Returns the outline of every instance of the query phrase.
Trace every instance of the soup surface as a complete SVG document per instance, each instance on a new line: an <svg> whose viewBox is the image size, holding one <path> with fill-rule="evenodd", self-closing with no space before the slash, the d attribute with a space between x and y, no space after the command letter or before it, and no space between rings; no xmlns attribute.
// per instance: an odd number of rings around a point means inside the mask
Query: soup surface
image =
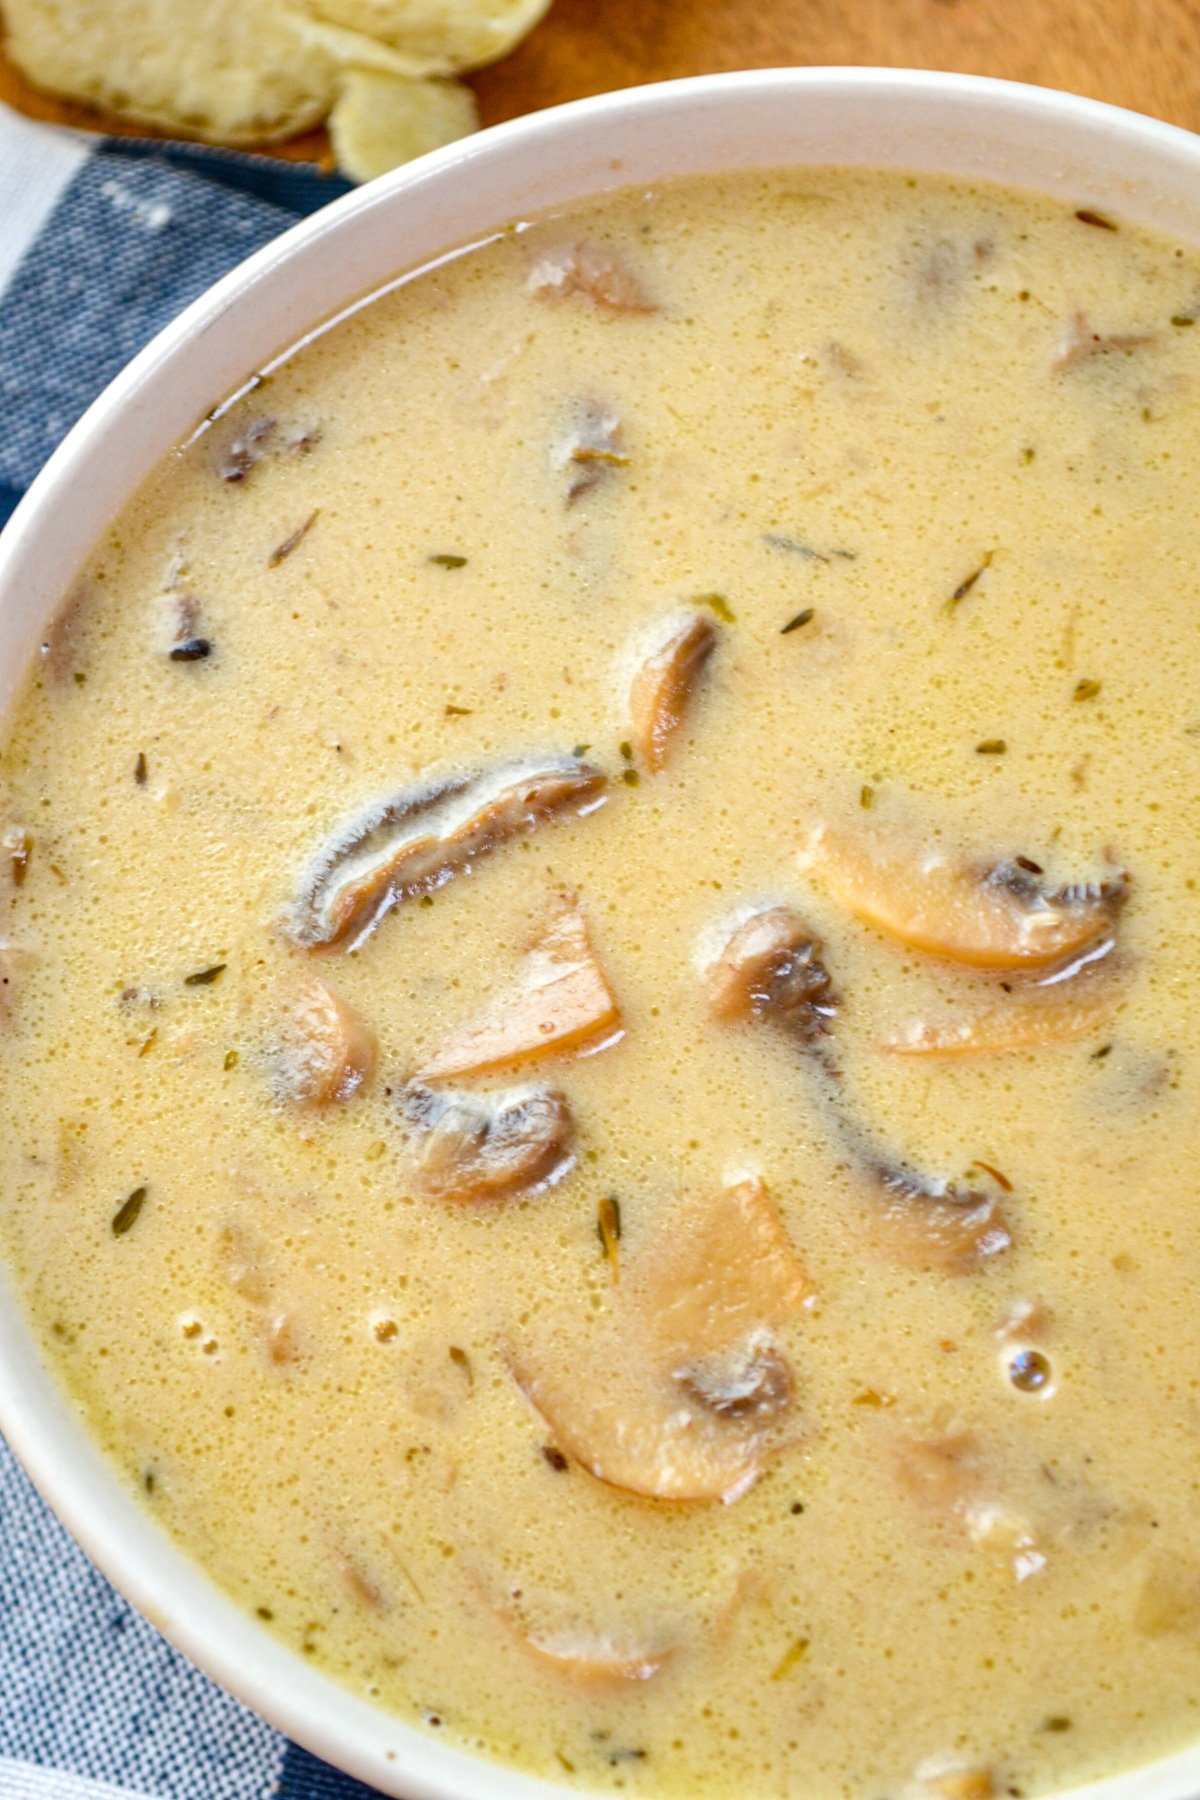
<svg viewBox="0 0 1200 1800"><path fill-rule="evenodd" d="M576 1786L663 1796L1026 1796L1180 1748L1200 1722L1200 1110L1196 1106L1200 668L1200 256L1098 214L999 190L873 173L799 170L666 185L513 231L388 291L301 347L164 463L95 551L32 672L2 753L2 1241L53 1365L145 1510L272 1631L358 1691L444 1738Z"/></svg>

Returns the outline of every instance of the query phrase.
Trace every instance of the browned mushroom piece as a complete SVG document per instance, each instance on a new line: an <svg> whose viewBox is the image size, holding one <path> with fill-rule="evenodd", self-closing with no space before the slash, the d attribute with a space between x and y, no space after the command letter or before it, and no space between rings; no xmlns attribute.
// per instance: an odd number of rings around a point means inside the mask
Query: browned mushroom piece
<svg viewBox="0 0 1200 1800"><path fill-rule="evenodd" d="M1077 310L1070 317L1064 326L1051 360L1051 368L1054 373L1064 373L1095 358L1116 352L1127 352L1155 342L1156 333L1144 331L1133 331L1101 333L1093 328L1085 312Z"/></svg>
<svg viewBox="0 0 1200 1800"><path fill-rule="evenodd" d="M1092 878L1056 886L1047 880L1040 865L1025 856L975 864L903 837L864 827L850 831L824 821L813 828L801 857L801 867L829 890L854 916L909 947L951 961L991 970L1041 969L1082 952L1110 934L1127 892L1127 877L1119 868Z"/></svg>
<svg viewBox="0 0 1200 1800"><path fill-rule="evenodd" d="M806 930L796 911L785 905L767 905L735 917L718 952L705 971L710 1010L714 1018L728 1022L750 1018L769 1020L805 1043L826 1036L839 1007L838 996L820 956L820 940Z"/></svg>
<svg viewBox="0 0 1200 1800"><path fill-rule="evenodd" d="M305 1108L320 1108L348 1100L370 1082L376 1064L377 1048L373 1031L325 981L310 980L285 1001L272 1057L273 1084L280 1098Z"/></svg>
<svg viewBox="0 0 1200 1800"><path fill-rule="evenodd" d="M622 450L623 429L620 417L613 409L594 400L585 400L576 407L571 424L556 448L554 459L556 466L566 472L565 505L570 508L621 469L628 467L630 459Z"/></svg>
<svg viewBox="0 0 1200 1800"><path fill-rule="evenodd" d="M879 1163L869 1171L879 1204L872 1205L865 1229L894 1260L913 1268L931 1268L950 1273L967 1272L1011 1247L1012 1239L998 1193L981 1188L963 1187L944 1179L926 1176L899 1165Z"/></svg>
<svg viewBox="0 0 1200 1800"><path fill-rule="evenodd" d="M660 310L640 276L610 247L587 240L572 244L566 243L543 249L530 269L528 284L529 292L544 301L578 299L606 313L617 315L649 315Z"/></svg>
<svg viewBox="0 0 1200 1800"><path fill-rule="evenodd" d="M301 876L298 893L284 916L285 930L301 946L360 945L392 907L404 900L439 888L482 856L512 838L557 817L584 817L604 802L604 773L573 756L531 759L445 779L405 791L367 810L348 823L318 854Z"/></svg>
<svg viewBox="0 0 1200 1800"><path fill-rule="evenodd" d="M696 613L672 617L659 629L658 640L637 669L631 687L632 745L646 769L656 773L666 765L698 684L717 643L717 627L712 620Z"/></svg>
<svg viewBox="0 0 1200 1800"><path fill-rule="evenodd" d="M14 888L23 886L27 876L34 847L33 835L24 825L13 825L0 833L0 864L7 863L9 877Z"/></svg>
<svg viewBox="0 0 1200 1800"><path fill-rule="evenodd" d="M269 417L261 416L250 420L238 430L218 459L217 470L220 479L229 484L241 483L272 446L278 429L276 419Z"/></svg>
<svg viewBox="0 0 1200 1800"><path fill-rule="evenodd" d="M525 1341L510 1350L510 1365L525 1396L552 1430L556 1445L602 1482L656 1500L733 1502L754 1484L766 1463L791 1441L789 1418L794 1405L795 1377L773 1334L794 1317L813 1288L761 1181L752 1180L664 1209L637 1250L629 1252L608 1314L577 1343L571 1322L563 1323L564 1340Z"/></svg>
<svg viewBox="0 0 1200 1800"><path fill-rule="evenodd" d="M526 1087L487 1093L435 1090L414 1082L399 1092L399 1113L412 1138L418 1184L427 1197L459 1203L496 1201L550 1187L567 1173L574 1160L574 1122L566 1099L554 1090Z"/></svg>
<svg viewBox="0 0 1200 1800"><path fill-rule="evenodd" d="M889 1256L907 1266L956 1272L968 1270L1008 1248L1012 1240L996 1192L966 1187L918 1171L903 1160L883 1152L849 1105L830 1033L840 1002L823 959L821 942L795 910L783 903L735 913L703 967L711 1014L725 1023L751 1019L774 1027L803 1052L814 1077L814 1091L873 1203L864 1216L864 1230Z"/></svg>

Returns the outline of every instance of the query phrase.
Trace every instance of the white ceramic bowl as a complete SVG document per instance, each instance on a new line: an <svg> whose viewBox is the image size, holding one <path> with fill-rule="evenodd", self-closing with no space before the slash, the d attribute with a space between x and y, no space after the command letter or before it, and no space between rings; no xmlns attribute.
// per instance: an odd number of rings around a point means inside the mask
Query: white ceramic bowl
<svg viewBox="0 0 1200 1800"><path fill-rule="evenodd" d="M617 187L686 173L802 163L904 167L1010 183L1155 226L1177 239L1200 244L1200 139L1168 125L1072 96L972 77L883 70L805 69L706 77L603 96L516 121L431 155L340 200L255 255L196 302L129 365L75 427L41 474L0 539L0 712L9 705L51 613L98 535L155 463L213 407L282 349L374 288L513 219ZM570 1791L462 1754L355 1698L276 1641L229 1601L145 1517L88 1440L70 1403L57 1392L0 1271L0 1428L60 1518L116 1586L187 1655L281 1730L333 1763L403 1800L551 1800ZM1184 1800L1200 1791L1200 1746L1073 1792L1069 1800Z"/></svg>

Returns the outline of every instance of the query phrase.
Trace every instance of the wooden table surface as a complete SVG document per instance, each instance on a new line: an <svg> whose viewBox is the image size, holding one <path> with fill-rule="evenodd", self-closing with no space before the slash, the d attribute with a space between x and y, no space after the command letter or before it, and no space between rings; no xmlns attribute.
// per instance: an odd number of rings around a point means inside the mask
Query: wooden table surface
<svg viewBox="0 0 1200 1800"><path fill-rule="evenodd" d="M485 124L568 99L658 78L747 67L790 64L880 64L978 72L1066 88L1140 110L1200 131L1200 0L557 0L546 19L511 57L473 79ZM59 103L34 91L0 57L0 98L33 115L92 128L110 125L84 108ZM277 149L287 156L314 158L328 153L324 133L311 133Z"/></svg>

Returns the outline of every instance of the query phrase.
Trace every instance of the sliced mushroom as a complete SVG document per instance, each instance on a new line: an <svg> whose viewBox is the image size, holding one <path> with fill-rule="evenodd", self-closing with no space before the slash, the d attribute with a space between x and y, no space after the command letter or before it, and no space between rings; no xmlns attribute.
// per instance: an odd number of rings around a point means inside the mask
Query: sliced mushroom
<svg viewBox="0 0 1200 1800"><path fill-rule="evenodd" d="M882 1152L849 1104L829 1032L840 1003L822 958L822 945L793 908L779 904L736 913L704 963L710 1008L715 1018L727 1022L750 1019L775 1027L805 1054L806 1062L815 1074L815 1093L873 1200L866 1221L870 1235L906 1266L961 1272L1006 1249L1012 1241L997 1196L986 1190L962 1189L945 1179L922 1174L902 1160Z"/></svg>
<svg viewBox="0 0 1200 1800"><path fill-rule="evenodd" d="M516 1586L502 1577L497 1569L479 1567L474 1554L468 1552L464 1559L472 1586L481 1602L523 1652L547 1670L571 1684L589 1690L620 1689L627 1684L650 1680L678 1651L675 1635L661 1625L652 1629L630 1624L617 1629L597 1629L590 1615L594 1609L543 1589L523 1577Z"/></svg>
<svg viewBox="0 0 1200 1800"><path fill-rule="evenodd" d="M1012 1239L998 1194L982 1189L961 1187L950 1181L921 1175L897 1165L878 1164L871 1172L880 1204L872 1206L867 1228L872 1236L884 1243L892 1259L914 1268L932 1268L951 1273L968 1271L1011 1247Z"/></svg>
<svg viewBox="0 0 1200 1800"><path fill-rule="evenodd" d="M1177 1634L1200 1640L1200 1568L1170 1552L1157 1550L1148 1557L1135 1604L1132 1622L1136 1632L1151 1639Z"/></svg>
<svg viewBox="0 0 1200 1800"><path fill-rule="evenodd" d="M1156 334L1149 332L1100 333L1092 327L1085 312L1077 310L1065 324L1051 360L1051 370L1056 373L1063 373L1097 357L1116 352L1127 352L1154 342Z"/></svg>
<svg viewBox="0 0 1200 1800"><path fill-rule="evenodd" d="M53 616L40 647L41 661L52 684L63 685L73 676L81 678L85 672L87 622L95 590L89 583L80 583L66 598Z"/></svg>
<svg viewBox="0 0 1200 1800"><path fill-rule="evenodd" d="M786 1412L793 1400L794 1382L789 1364L769 1342L760 1342L754 1334L730 1349L701 1356L673 1371L673 1379L694 1399L718 1415L733 1417L770 1417Z"/></svg>
<svg viewBox="0 0 1200 1800"><path fill-rule="evenodd" d="M519 1386L553 1433L556 1445L600 1480L626 1491L662 1500L733 1502L754 1484L766 1462L789 1442L784 1427L794 1399L794 1379L772 1333L796 1315L812 1285L761 1182L748 1180L712 1196L664 1210L635 1255L628 1254L610 1313L579 1343L567 1321L564 1336L513 1348L509 1359Z"/></svg>
<svg viewBox="0 0 1200 1800"><path fill-rule="evenodd" d="M950 1752L927 1758L917 1769L912 1780L904 1790L905 1800L992 1800L999 1791L994 1773L987 1765L969 1763Z"/></svg>
<svg viewBox="0 0 1200 1800"><path fill-rule="evenodd" d="M631 686L632 743L640 760L652 772L659 772L668 761L703 671L717 644L717 627L712 620L698 614L686 614L669 619L664 632L660 627L659 641L638 667Z"/></svg>
<svg viewBox="0 0 1200 1800"><path fill-rule="evenodd" d="M21 825L13 825L0 834L0 856L7 864L11 883L14 888L23 886L27 876L33 851L34 839L29 829Z"/></svg>
<svg viewBox="0 0 1200 1800"><path fill-rule="evenodd" d="M803 1042L814 1042L827 1034L838 1009L838 997L820 955L819 939L806 931L796 912L783 904L755 908L736 918L705 972L710 1011L715 1019L730 1022L748 1018L769 1019Z"/></svg>
<svg viewBox="0 0 1200 1800"><path fill-rule="evenodd" d="M307 947L341 944L357 948L392 907L406 899L436 889L507 840L559 815L583 816L603 804L605 776L576 757L551 757L504 765L491 770L452 777L404 792L367 810L344 827L307 867L284 923L294 941Z"/></svg>
<svg viewBox="0 0 1200 1800"><path fill-rule="evenodd" d="M590 1638L565 1632L538 1637L531 1635L523 1638L524 1647L538 1660L575 1684L591 1689L619 1686L629 1682L644 1681L656 1675L673 1653L671 1648L656 1652L623 1647L603 1638Z"/></svg>
<svg viewBox="0 0 1200 1800"><path fill-rule="evenodd" d="M643 315L655 313L659 308L640 276L610 247L586 240L573 244L563 244L542 250L529 272L528 287L531 293L544 300L579 299L613 315Z"/></svg>
<svg viewBox="0 0 1200 1800"><path fill-rule="evenodd" d="M271 446L277 430L277 421L270 417L259 417L249 421L232 439L218 462L217 472L221 480L231 484L242 483Z"/></svg>
<svg viewBox="0 0 1200 1800"><path fill-rule="evenodd" d="M265 1307L271 1299L275 1285L274 1259L266 1242L256 1231L238 1221L230 1221L218 1233L216 1248L217 1266L224 1280L232 1290L255 1307Z"/></svg>
<svg viewBox="0 0 1200 1800"><path fill-rule="evenodd" d="M906 1056L952 1057L1031 1049L1071 1041L1090 1034L1108 1021L1122 997L1117 985L1101 990L1092 989L1085 995L1048 998L1036 990L1021 992L1003 1001L939 1018L915 1017L896 1026L880 1047L891 1054Z"/></svg>
<svg viewBox="0 0 1200 1800"><path fill-rule="evenodd" d="M681 1367L688 1357L723 1353L752 1340L762 1349L762 1332L781 1327L793 1318L815 1289L762 1180L751 1176L701 1199L688 1201L670 1211L625 1278L634 1305L645 1305L654 1337L674 1367Z"/></svg>
<svg viewBox="0 0 1200 1800"><path fill-rule="evenodd" d="M594 1634L583 1628L539 1631L527 1628L515 1616L500 1614L516 1641L537 1662L574 1685L591 1690L621 1687L629 1683L647 1681L657 1674L676 1652L673 1645L658 1648L640 1647L603 1634Z"/></svg>
<svg viewBox="0 0 1200 1800"><path fill-rule="evenodd" d="M932 1520L957 1525L973 1544L1010 1564L1016 1580L1020 1583L1046 1566L1035 1525L1023 1509L1011 1502L1005 1491L1014 1483L1014 1471L1006 1470L975 1432L958 1428L898 1439L892 1446L893 1467L897 1483Z"/></svg>
<svg viewBox="0 0 1200 1800"><path fill-rule="evenodd" d="M494 1201L546 1188L562 1178L573 1162L574 1124L566 1098L552 1090L528 1087L483 1094L437 1091L414 1082L402 1090L397 1104L413 1140L418 1184L429 1197L457 1202Z"/></svg>
<svg viewBox="0 0 1200 1800"><path fill-rule="evenodd" d="M1047 883L1039 866L1024 857L972 866L937 850L921 853L917 846L864 829L852 833L823 822L811 832L801 866L818 878L857 918L910 946L951 961L998 970L1043 967L1078 953L1110 933L1128 886L1123 871L1055 888Z"/></svg>
<svg viewBox="0 0 1200 1800"><path fill-rule="evenodd" d="M372 1079L378 1049L373 1031L325 981L313 980L291 996L283 1010L280 1032L272 1057L274 1088L280 1098L305 1108L321 1108L350 1099Z"/></svg>
<svg viewBox="0 0 1200 1800"><path fill-rule="evenodd" d="M265 1320L264 1343L268 1361L277 1368L294 1366L303 1360L303 1334L294 1315L284 1310L271 1315Z"/></svg>
<svg viewBox="0 0 1200 1800"><path fill-rule="evenodd" d="M563 897L544 934L526 956L516 986L479 1017L454 1031L416 1075L419 1081L441 1080L455 1075L478 1074L513 1064L534 1062L550 1055L582 1051L613 1040L620 1030L620 1009L591 946L586 921L576 901Z"/></svg>
<svg viewBox="0 0 1200 1800"><path fill-rule="evenodd" d="M959 1427L899 1439L893 1446L894 1470L898 1485L914 1500L932 1514L962 1516L977 1501L984 1484L986 1466L981 1442L975 1433Z"/></svg>
<svg viewBox="0 0 1200 1800"><path fill-rule="evenodd" d="M621 450L622 424L618 414L600 403L590 400L581 403L577 409L570 428L557 447L554 458L557 467L566 471L565 506L571 507L620 469L628 466L629 458Z"/></svg>

